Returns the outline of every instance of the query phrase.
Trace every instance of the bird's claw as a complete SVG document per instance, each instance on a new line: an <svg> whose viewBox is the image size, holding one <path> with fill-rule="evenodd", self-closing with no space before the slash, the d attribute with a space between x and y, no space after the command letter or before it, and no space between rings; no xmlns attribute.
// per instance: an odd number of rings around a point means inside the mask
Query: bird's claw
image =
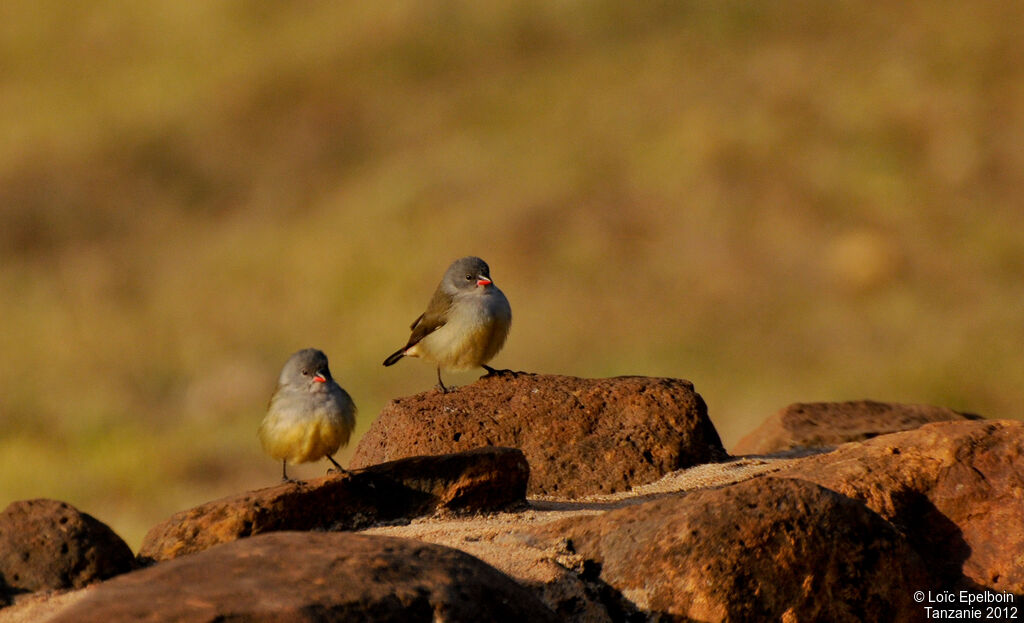
<svg viewBox="0 0 1024 623"><path fill-rule="evenodd" d="M480 378L486 378L507 376L511 376L515 377L519 374L517 372L510 369L498 369L492 368L488 366L481 366L486 370L486 374Z"/></svg>

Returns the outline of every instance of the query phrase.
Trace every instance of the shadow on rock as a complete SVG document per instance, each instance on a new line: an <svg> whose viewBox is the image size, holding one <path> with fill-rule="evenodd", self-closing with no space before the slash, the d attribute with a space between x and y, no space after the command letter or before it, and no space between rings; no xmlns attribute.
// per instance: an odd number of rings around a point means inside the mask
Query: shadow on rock
<svg viewBox="0 0 1024 623"><path fill-rule="evenodd" d="M521 452L510 448L483 448L457 454L411 458L373 466L365 469L308 481L292 482L214 501L179 513L148 531L139 552L139 560L146 564L201 551L215 545L268 532L326 530L355 530L375 523L416 517L441 511L453 513L490 512L523 506L530 469Z"/></svg>

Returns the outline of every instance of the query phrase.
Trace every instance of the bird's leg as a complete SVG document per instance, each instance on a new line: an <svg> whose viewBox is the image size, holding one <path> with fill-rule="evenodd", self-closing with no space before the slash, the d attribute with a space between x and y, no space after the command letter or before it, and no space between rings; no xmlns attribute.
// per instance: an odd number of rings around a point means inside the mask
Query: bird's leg
<svg viewBox="0 0 1024 623"><path fill-rule="evenodd" d="M441 376L441 370L440 365L437 369L437 373L438 383L437 388L443 393L448 393L449 389L443 383Z"/></svg>
<svg viewBox="0 0 1024 623"><path fill-rule="evenodd" d="M292 482L292 480L288 478L286 471L287 461L285 458L282 462L282 482Z"/></svg>
<svg viewBox="0 0 1024 623"><path fill-rule="evenodd" d="M331 455L327 455L327 459L333 464L335 469L328 469L328 474L334 473L345 474L349 472L343 468Z"/></svg>

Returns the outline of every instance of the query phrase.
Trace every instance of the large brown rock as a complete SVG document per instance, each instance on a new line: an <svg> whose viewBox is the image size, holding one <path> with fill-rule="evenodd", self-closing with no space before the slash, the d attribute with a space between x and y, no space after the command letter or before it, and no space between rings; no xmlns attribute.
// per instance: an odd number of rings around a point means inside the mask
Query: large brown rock
<svg viewBox="0 0 1024 623"><path fill-rule="evenodd" d="M878 437L865 442L843 445L833 452L806 459L777 476L806 479L862 501L905 532L912 545L947 584L958 581L962 573L969 581L987 588L1024 595L1024 421L985 421L937 422L915 430Z"/></svg>
<svg viewBox="0 0 1024 623"><path fill-rule="evenodd" d="M307 481L291 482L218 500L178 513L149 531L140 549L139 558L145 562L165 560L206 549L214 545L267 532L291 530L336 530L355 529L380 521L414 517L439 511L464 512L496 511L524 504L529 468L521 451L509 448L484 448L458 454L411 458L373 466L362 470Z"/></svg>
<svg viewBox="0 0 1024 623"><path fill-rule="evenodd" d="M928 423L955 420L980 420L980 416L955 411L947 408L928 405L888 403L862 400L842 402L795 403L784 408L766 420L763 424L740 440L732 450L735 455L768 454L803 448L831 448L847 442L863 440L890 433L914 429Z"/></svg>
<svg viewBox="0 0 1024 623"><path fill-rule="evenodd" d="M130 549L121 538L102 522L64 502L48 499L36 499L13 502L0 515L0 593L34 592L39 590L77 588L131 570L134 565L134 558Z"/></svg>
<svg viewBox="0 0 1024 623"><path fill-rule="evenodd" d="M522 449L531 467L530 493L567 497L622 491L656 480L665 474L684 467L721 460L727 457L716 430L708 418L706 405L688 381L665 378L631 377L595 379L519 373L487 377L448 393L432 391L390 401L362 438L351 463L358 467L409 456L446 453L485 446L508 446Z"/></svg>
<svg viewBox="0 0 1024 623"><path fill-rule="evenodd" d="M359 621L402 622L555 621L554 615L535 596L490 566L458 550L400 538L344 533L303 533L281 532L230 543L117 578L101 585L54 618L51 623L108 623L112 621L146 621L153 623L177 621L202 622L226 621L310 623Z"/></svg>
<svg viewBox="0 0 1024 623"><path fill-rule="evenodd" d="M566 519L538 530L541 537L563 539L565 549L588 560L602 582L620 592L627 603L620 611L629 612L633 608L656 620L741 621L920 621L924 610L911 598L915 590L927 590L933 585L919 558L895 528L860 502L819 486L795 479L762 478L718 489L672 496L594 516Z"/></svg>

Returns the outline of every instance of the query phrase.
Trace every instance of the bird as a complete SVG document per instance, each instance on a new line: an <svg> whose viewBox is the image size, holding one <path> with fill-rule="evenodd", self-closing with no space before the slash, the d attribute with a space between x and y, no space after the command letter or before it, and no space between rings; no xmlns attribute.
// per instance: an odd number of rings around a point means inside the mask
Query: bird
<svg viewBox="0 0 1024 623"><path fill-rule="evenodd" d="M383 366L391 366L404 357L418 357L433 363L437 366L438 389L444 393L448 391L441 378L441 370L465 370L482 366L490 376L499 372L486 364L499 352L506 340L511 324L512 317L510 305L504 294L492 281L488 264L478 257L469 256L455 260L447 270L424 311L411 325L411 336L405 345L385 359Z"/></svg>
<svg viewBox="0 0 1024 623"><path fill-rule="evenodd" d="M269 402L268 410L258 430L258 437L265 452L275 459L282 461L282 479L288 482L287 465L315 461L325 457L343 474L347 471L331 456L347 443L355 426L356 407L350 395L334 380L329 369L327 356L319 349L306 348L291 355L281 371L276 389Z"/></svg>

